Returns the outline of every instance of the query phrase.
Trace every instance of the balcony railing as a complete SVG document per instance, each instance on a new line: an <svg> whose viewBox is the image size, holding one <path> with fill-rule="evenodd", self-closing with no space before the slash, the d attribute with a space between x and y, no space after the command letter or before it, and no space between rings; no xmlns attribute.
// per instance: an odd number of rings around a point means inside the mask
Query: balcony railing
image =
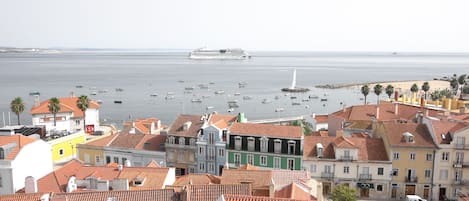
<svg viewBox="0 0 469 201"><path fill-rule="evenodd" d="M352 161L353 159L353 157L351 156L347 156L343 155L345 156L340 156L340 160L345 161Z"/></svg>
<svg viewBox="0 0 469 201"><path fill-rule="evenodd" d="M329 172L322 172L321 174L321 178L330 180L333 179L333 175L334 177L333 173Z"/></svg>
<svg viewBox="0 0 469 201"><path fill-rule="evenodd" d="M359 180L372 180L372 175L370 174L360 174L359 176Z"/></svg>
<svg viewBox="0 0 469 201"><path fill-rule="evenodd" d="M469 145L461 144L455 144L454 147L456 149L469 149Z"/></svg>
<svg viewBox="0 0 469 201"><path fill-rule="evenodd" d="M412 176L414 177L406 177L405 180L406 178L406 182L410 182L414 183L418 182L418 177L416 176Z"/></svg>

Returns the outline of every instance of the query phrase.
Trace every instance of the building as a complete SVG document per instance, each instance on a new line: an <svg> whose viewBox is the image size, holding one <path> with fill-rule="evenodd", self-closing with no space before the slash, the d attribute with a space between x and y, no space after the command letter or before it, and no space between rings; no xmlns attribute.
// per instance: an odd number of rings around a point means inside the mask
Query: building
<svg viewBox="0 0 469 201"><path fill-rule="evenodd" d="M241 165L248 164L254 165L266 169L277 169L300 170L302 166L301 166L303 151L303 140L302 127L298 126L286 126L266 124L240 123L236 122L230 127L227 138L228 139L227 146L228 162L230 167L237 167Z"/></svg>
<svg viewBox="0 0 469 201"><path fill-rule="evenodd" d="M176 173L178 176L183 175L190 173L195 173L197 170L197 160L196 162L197 144L196 146L197 137L201 134L202 130L207 124L208 119L208 115L179 115L169 128L165 145L166 153L166 163L168 167L176 167Z"/></svg>
<svg viewBox="0 0 469 201"><path fill-rule="evenodd" d="M432 181L436 148L428 128L425 124L417 123L393 122L375 122L373 131L376 136L381 136L384 142L389 157L392 161L391 182L391 199L402 199L407 195L419 195L425 199L429 199L431 194Z"/></svg>
<svg viewBox="0 0 469 201"><path fill-rule="evenodd" d="M58 193L63 192L90 191L104 191L135 190L158 189L163 189L168 185L174 184L175 178L175 172L174 168L148 167L127 167L113 163L105 166L94 166L86 165L76 160L72 160L60 168L38 179L37 182L32 182L31 185L36 185L37 187L34 192L28 192L28 186L24 189L20 190L19 192L33 193L42 192L40 193L54 192Z"/></svg>
<svg viewBox="0 0 469 201"><path fill-rule="evenodd" d="M450 121L437 119L432 117L423 117L423 123L428 127L433 140L437 147L434 160L433 179L434 183L432 191L432 199L434 200L457 199L459 193L469 190L469 160L467 159L469 155L469 144L465 141L469 136L469 123L465 122Z"/></svg>
<svg viewBox="0 0 469 201"><path fill-rule="evenodd" d="M45 138L46 142L51 145L52 161L56 164L67 162L75 158L76 158L77 151L77 147L78 145L86 142L86 135L84 132L80 131L69 135L62 136L57 138Z"/></svg>
<svg viewBox="0 0 469 201"><path fill-rule="evenodd" d="M51 146L44 141L24 136L20 134L8 133L1 133L0 138L0 195L11 194L24 187L26 178L30 176L33 180L44 176L52 171L52 167Z"/></svg>
<svg viewBox="0 0 469 201"><path fill-rule="evenodd" d="M390 183L391 178L389 174L392 169L392 164L389 158L382 139L366 137L361 137L327 136L314 135L310 136L306 136L304 140L304 157L303 165L306 170L309 170L311 177L320 182L322 186L322 195L326 198L337 185L345 185L357 190L357 196L361 199L389 199Z"/></svg>
<svg viewBox="0 0 469 201"><path fill-rule="evenodd" d="M203 127L197 138L197 157L197 173L207 173L215 175L221 175L223 169L226 162L226 142L228 127L236 120L236 116L230 115L210 114L208 117L208 123L206 127Z"/></svg>
<svg viewBox="0 0 469 201"><path fill-rule="evenodd" d="M328 130L328 115L317 115L313 114L312 118L313 116L314 125L312 129L314 131Z"/></svg>
<svg viewBox="0 0 469 201"><path fill-rule="evenodd" d="M139 167L144 166L153 161L157 163L161 166L165 166L166 160L165 149L164 144L166 140L166 135L160 135L159 131L153 127L147 127L143 126L141 129L136 127L126 130L131 133L121 133L115 134L83 144L77 145L78 158L85 164L96 165L102 165L112 163L121 164L127 166L135 166ZM148 125L154 125L152 122ZM136 123L135 125L140 125Z"/></svg>
<svg viewBox="0 0 469 201"><path fill-rule="evenodd" d="M286 198L274 198L258 196L240 195L224 194L217 199L217 201L304 201L309 200L314 201L317 199L306 199Z"/></svg>
<svg viewBox="0 0 469 201"><path fill-rule="evenodd" d="M74 133L81 130L86 126L86 133L91 133L99 129L99 105L97 102L90 100L88 109L85 111L85 115L77 106L78 97L61 97L63 98L58 98L60 103L60 109L56 116L56 126L54 126L54 119L53 115L48 108L49 100L44 101L39 103L39 99L35 101L35 105L31 108L30 113L32 116L32 121L33 125L44 125L47 131L63 131L71 133ZM86 117L86 122L83 121Z"/></svg>
<svg viewBox="0 0 469 201"><path fill-rule="evenodd" d="M131 121L124 122L123 126L122 133L139 134L160 134L161 131L164 130L164 125L162 125L160 120L156 118L152 118L142 119L138 119Z"/></svg>

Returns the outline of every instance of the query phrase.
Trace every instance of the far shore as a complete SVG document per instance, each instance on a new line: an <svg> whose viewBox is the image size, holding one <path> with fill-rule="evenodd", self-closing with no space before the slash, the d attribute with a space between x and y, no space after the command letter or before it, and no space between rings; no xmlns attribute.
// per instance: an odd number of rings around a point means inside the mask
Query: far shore
<svg viewBox="0 0 469 201"><path fill-rule="evenodd" d="M372 90L375 85L379 84L383 86L383 90L386 86L391 85L393 86L395 90L404 92L406 91L410 91L411 86L415 83L419 87L419 91L424 82L428 82L430 86L430 91L448 89L450 88L450 82L442 80L408 80L406 81L388 81L374 82L354 83L334 84L318 85L314 86L317 88L332 89L349 88L353 88L356 87L361 88L362 86L367 84L371 90Z"/></svg>

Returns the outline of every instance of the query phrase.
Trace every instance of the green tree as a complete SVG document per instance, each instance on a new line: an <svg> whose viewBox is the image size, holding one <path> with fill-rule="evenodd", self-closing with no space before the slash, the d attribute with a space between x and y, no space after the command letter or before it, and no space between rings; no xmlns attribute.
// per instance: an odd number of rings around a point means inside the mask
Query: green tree
<svg viewBox="0 0 469 201"><path fill-rule="evenodd" d="M411 87L410 89L412 93L414 93L418 92L419 89L416 83L414 83Z"/></svg>
<svg viewBox="0 0 469 201"><path fill-rule="evenodd" d="M450 81L450 85L453 90L456 91L457 91L459 87L458 80L456 78L452 78Z"/></svg>
<svg viewBox="0 0 469 201"><path fill-rule="evenodd" d="M427 92L429 91L430 87L429 83L428 82L424 82L421 88L424 92L424 97L426 101L427 98Z"/></svg>
<svg viewBox="0 0 469 201"><path fill-rule="evenodd" d="M83 122L83 128L85 132L86 122L85 124L86 116L86 110L88 109L90 100L88 98L86 95L81 95L77 100L76 104L79 109L83 112L83 117L84 121Z"/></svg>
<svg viewBox="0 0 469 201"><path fill-rule="evenodd" d="M366 105L367 102L366 101L367 96L369 93L369 86L366 84L361 87L361 92L364 96L364 104Z"/></svg>
<svg viewBox="0 0 469 201"><path fill-rule="evenodd" d="M463 93L463 88L466 83L466 81L467 75L465 74L461 75L460 75L457 80L460 87L460 99L462 99Z"/></svg>
<svg viewBox="0 0 469 201"><path fill-rule="evenodd" d="M382 92L383 90L383 86L379 84L376 84L374 87L374 92L377 96L377 103L379 106L379 96Z"/></svg>
<svg viewBox="0 0 469 201"><path fill-rule="evenodd" d="M20 97L16 97L15 100L14 98L10 104L10 107L11 111L15 113L17 116L17 122L19 126L20 124L20 114L24 111L25 107L25 106L21 98Z"/></svg>
<svg viewBox="0 0 469 201"><path fill-rule="evenodd" d="M463 86L465 87L462 88L462 92L465 94L469 94L469 85L467 84Z"/></svg>
<svg viewBox="0 0 469 201"><path fill-rule="evenodd" d="M60 111L61 107L60 106L60 102L58 98L54 97L49 99L48 107L49 111L53 114L54 122L54 128L56 125L56 114Z"/></svg>
<svg viewBox="0 0 469 201"><path fill-rule="evenodd" d="M445 89L441 90L436 90L431 93L431 99L434 101L438 100L442 101L441 100L444 95L446 98L452 98L454 93L450 90L448 89Z"/></svg>
<svg viewBox="0 0 469 201"><path fill-rule="evenodd" d="M394 92L394 87L391 85L387 85L386 89L385 87L385 92L388 96L389 99L391 99L391 96Z"/></svg>
<svg viewBox="0 0 469 201"><path fill-rule="evenodd" d="M333 200L334 201L355 201L356 199L355 193L356 193L355 189L349 188L348 186L342 185L338 185L340 186L336 186L331 193L329 198Z"/></svg>

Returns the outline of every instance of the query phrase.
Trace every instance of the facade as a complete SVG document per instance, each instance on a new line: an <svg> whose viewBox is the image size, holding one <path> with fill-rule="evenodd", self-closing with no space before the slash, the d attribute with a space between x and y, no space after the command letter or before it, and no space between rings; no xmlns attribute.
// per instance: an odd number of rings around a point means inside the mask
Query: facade
<svg viewBox="0 0 469 201"><path fill-rule="evenodd" d="M392 169L392 165L385 150L382 139L376 139L368 137L360 137L326 136L315 135L305 137L304 142L304 159L303 163L304 169L309 170L311 177L322 183L323 196L327 197L337 185L346 185L352 188L356 189L357 195L360 199L388 199L390 194L390 182L391 178L389 173Z"/></svg>
<svg viewBox="0 0 469 201"><path fill-rule="evenodd" d="M167 133L167 137L165 145L166 153L166 161L167 167L176 167L176 174L178 176L196 172L198 164L196 160L197 146L196 144L197 138L202 131L203 128L206 127L208 119L208 115L179 115L170 127Z"/></svg>
<svg viewBox="0 0 469 201"><path fill-rule="evenodd" d="M221 175L226 162L226 141L228 126L236 120L236 116L228 115L210 114L208 117L208 125L202 129L198 136L196 144L197 144L197 173L207 173L215 175Z"/></svg>
<svg viewBox="0 0 469 201"><path fill-rule="evenodd" d="M12 194L24 187L26 177L31 176L34 180L44 176L52 171L51 146L42 140L38 140L18 134L9 134L11 135L2 134L0 137L0 195L7 194Z"/></svg>
<svg viewBox="0 0 469 201"><path fill-rule="evenodd" d="M302 128L299 126L283 126L267 124L239 123L233 123L229 130L227 138L228 139L227 146L228 162L230 167L237 167L245 164L249 164L267 169L277 169L300 170L302 166L303 142Z"/></svg>
<svg viewBox="0 0 469 201"><path fill-rule="evenodd" d="M85 143L86 141L86 134L82 131L77 131L79 132L69 135L68 135L54 139L51 139L46 142L51 145L51 147L52 159L53 163L62 163L67 162L75 158L76 158L77 146L79 144Z"/></svg>
<svg viewBox="0 0 469 201"><path fill-rule="evenodd" d="M63 98L58 98L60 103L60 111L56 115L56 126L54 126L54 122L53 115L48 108L49 100L44 101L40 103L37 99L35 102L35 105L31 108L30 113L32 116L32 121L33 125L45 126L47 131L63 131L73 133L83 130L85 124L87 129L85 133L91 133L94 131L99 129L99 104L94 101L90 101L88 109L85 111L86 117L86 122L84 122L84 113L75 105L79 97L61 97Z"/></svg>

